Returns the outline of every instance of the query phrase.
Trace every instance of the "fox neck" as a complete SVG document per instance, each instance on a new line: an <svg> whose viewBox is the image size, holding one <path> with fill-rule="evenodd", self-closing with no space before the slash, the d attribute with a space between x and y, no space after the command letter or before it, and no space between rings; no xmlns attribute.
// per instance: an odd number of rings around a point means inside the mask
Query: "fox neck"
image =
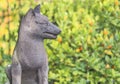
<svg viewBox="0 0 120 84"><path fill-rule="evenodd" d="M42 39L38 39L40 40L31 38L30 37L24 34L22 35L20 35L18 39L18 42L21 43L30 43L32 47L32 45L36 46L34 45L39 46L40 46L44 48L44 40Z"/></svg>

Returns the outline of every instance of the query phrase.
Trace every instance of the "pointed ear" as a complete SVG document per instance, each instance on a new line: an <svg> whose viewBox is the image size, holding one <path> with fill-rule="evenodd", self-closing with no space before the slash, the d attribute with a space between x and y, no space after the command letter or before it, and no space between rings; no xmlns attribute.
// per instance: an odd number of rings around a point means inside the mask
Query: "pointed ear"
<svg viewBox="0 0 120 84"><path fill-rule="evenodd" d="M35 12L33 13L40 13L40 4L36 6L33 11Z"/></svg>
<svg viewBox="0 0 120 84"><path fill-rule="evenodd" d="M25 16L26 21L29 21L34 15L35 17L35 15L32 8L30 8Z"/></svg>

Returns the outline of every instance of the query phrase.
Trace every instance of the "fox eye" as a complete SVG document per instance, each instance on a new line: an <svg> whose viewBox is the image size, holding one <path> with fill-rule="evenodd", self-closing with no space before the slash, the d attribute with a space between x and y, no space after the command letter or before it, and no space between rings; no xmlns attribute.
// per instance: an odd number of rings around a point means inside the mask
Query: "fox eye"
<svg viewBox="0 0 120 84"><path fill-rule="evenodd" d="M43 24L48 26L50 24L48 23L41 23L37 21L34 22L37 24Z"/></svg>
<svg viewBox="0 0 120 84"><path fill-rule="evenodd" d="M34 22L37 24L43 24L37 21Z"/></svg>

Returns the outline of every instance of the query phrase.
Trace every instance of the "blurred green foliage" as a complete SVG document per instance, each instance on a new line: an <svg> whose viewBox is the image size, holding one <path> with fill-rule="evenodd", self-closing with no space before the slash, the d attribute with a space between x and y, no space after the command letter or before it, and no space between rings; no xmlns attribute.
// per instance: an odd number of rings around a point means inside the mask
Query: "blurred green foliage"
<svg viewBox="0 0 120 84"><path fill-rule="evenodd" d="M5 74L4 69L7 65L11 63L11 58L13 51L17 38L17 31L19 27L19 23L21 18L27 11L30 7L34 8L37 4L41 3L41 11L44 15L48 16L49 20L58 26L62 31L61 36L60 34L56 40L46 40L45 42L45 46L49 56L49 69L50 67L49 76L49 83L52 84L120 84L120 29L120 2L117 0L41 0L43 1L35 0L0 0L0 84L4 84L4 83L7 79Z"/></svg>

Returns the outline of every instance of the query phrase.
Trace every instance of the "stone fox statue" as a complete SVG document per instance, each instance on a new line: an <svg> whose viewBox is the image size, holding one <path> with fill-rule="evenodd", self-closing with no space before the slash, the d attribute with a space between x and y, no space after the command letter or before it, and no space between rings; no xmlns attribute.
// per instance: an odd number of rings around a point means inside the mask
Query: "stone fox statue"
<svg viewBox="0 0 120 84"><path fill-rule="evenodd" d="M6 69L6 73L9 80L10 84L48 84L48 61L46 52L44 46L44 42L43 44L44 39L55 39L57 36L61 31L58 27L53 24L49 22L46 16L40 14L40 4L33 9L29 9L29 10L26 15L22 18L20 25L19 31L18 34L18 39L13 53L12 60L12 64L7 67Z"/></svg>

